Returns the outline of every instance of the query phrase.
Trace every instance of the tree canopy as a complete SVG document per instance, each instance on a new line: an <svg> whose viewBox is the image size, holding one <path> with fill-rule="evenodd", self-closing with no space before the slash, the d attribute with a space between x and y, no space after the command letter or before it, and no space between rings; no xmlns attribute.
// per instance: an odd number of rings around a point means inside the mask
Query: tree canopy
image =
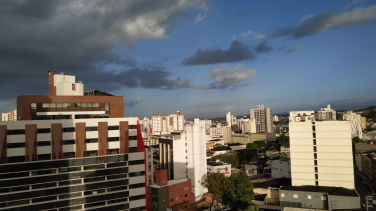
<svg viewBox="0 0 376 211"><path fill-rule="evenodd" d="M225 163L231 164L232 167L236 167L239 166L239 159L237 155L237 152L233 151L234 152L230 152L214 156L211 160L217 160L217 159Z"/></svg>
<svg viewBox="0 0 376 211"><path fill-rule="evenodd" d="M290 145L289 141L289 137L284 134L282 134L282 135L278 137L278 142L280 146L282 146L289 147Z"/></svg>
<svg viewBox="0 0 376 211"><path fill-rule="evenodd" d="M248 207L252 202L252 201L255 197L255 195L253 191L253 186L250 180L248 175L244 172L240 171L241 172L233 173L229 179L228 187L227 187L225 195L224 193L223 203L228 207L235 208L239 210L246 210Z"/></svg>
<svg viewBox="0 0 376 211"><path fill-rule="evenodd" d="M247 143L246 148L249 149L257 149L258 145L255 143Z"/></svg>
<svg viewBox="0 0 376 211"><path fill-rule="evenodd" d="M253 143L257 144L257 149L262 149L262 148L266 149L267 147L267 143L264 141L256 141Z"/></svg>
<svg viewBox="0 0 376 211"><path fill-rule="evenodd" d="M207 177L206 183L206 187L207 187L209 192L214 194L215 202L214 206L216 207L218 206L218 202L222 203L222 199L225 193L228 186L229 181L227 177L223 174L219 173L210 173Z"/></svg>

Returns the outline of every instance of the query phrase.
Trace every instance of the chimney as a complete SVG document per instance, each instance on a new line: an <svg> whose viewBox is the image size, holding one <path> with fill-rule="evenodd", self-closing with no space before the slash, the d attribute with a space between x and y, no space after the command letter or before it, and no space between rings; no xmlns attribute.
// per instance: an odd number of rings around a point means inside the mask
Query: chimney
<svg viewBox="0 0 376 211"><path fill-rule="evenodd" d="M56 96L56 86L54 86L54 76L56 72L57 71L48 70L50 71L47 71L49 75L49 96Z"/></svg>

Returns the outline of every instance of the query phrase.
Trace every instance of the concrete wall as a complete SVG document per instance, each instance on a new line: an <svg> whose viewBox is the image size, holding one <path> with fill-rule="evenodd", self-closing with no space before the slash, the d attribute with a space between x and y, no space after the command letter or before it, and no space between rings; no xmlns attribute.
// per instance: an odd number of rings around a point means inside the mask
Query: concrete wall
<svg viewBox="0 0 376 211"><path fill-rule="evenodd" d="M360 199L359 197L355 197L341 196L329 195L328 198L328 202L329 210L338 209L361 209Z"/></svg>
<svg viewBox="0 0 376 211"><path fill-rule="evenodd" d="M276 178L291 178L291 169L290 160L286 161L282 160L273 160L271 164L271 174L273 179Z"/></svg>
<svg viewBox="0 0 376 211"><path fill-rule="evenodd" d="M255 194L267 194L267 204L275 204L279 203L279 189L262 188L254 188L253 190Z"/></svg>
<svg viewBox="0 0 376 211"><path fill-rule="evenodd" d="M281 190L279 191L280 195L280 206L293 207L309 208L316 209L327 209L327 193L311 192L294 191L290 190Z"/></svg>

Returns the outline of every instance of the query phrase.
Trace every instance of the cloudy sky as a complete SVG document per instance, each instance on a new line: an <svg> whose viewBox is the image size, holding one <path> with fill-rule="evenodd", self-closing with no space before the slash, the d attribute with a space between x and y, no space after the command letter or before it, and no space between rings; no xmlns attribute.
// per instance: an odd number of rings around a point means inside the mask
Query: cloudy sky
<svg viewBox="0 0 376 211"><path fill-rule="evenodd" d="M285 113L291 110L318 109L330 103L334 109L344 109L366 107L376 104L376 6L374 1L366 0L322 1L281 0L267 1L155 0L151 1L137 0L118 1L82 0L78 1L50 0L1 0L0 5L0 81L2 88L0 95L0 107L3 112L16 108L16 97L20 95L48 95L47 70L53 70L56 62L56 71L75 76L85 84L85 90L96 89L124 96L125 116L149 117L159 112L168 115L180 110L190 119L197 117L204 118L222 117L228 110L237 115L245 115L259 103L272 108L274 113Z"/></svg>

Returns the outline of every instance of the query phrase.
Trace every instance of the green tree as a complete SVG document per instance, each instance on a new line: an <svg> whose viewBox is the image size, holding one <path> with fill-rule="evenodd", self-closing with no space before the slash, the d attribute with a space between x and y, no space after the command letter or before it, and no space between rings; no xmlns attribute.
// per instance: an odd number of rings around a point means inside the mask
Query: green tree
<svg viewBox="0 0 376 211"><path fill-rule="evenodd" d="M212 148L221 147L224 145L218 143L212 146L214 147Z"/></svg>
<svg viewBox="0 0 376 211"><path fill-rule="evenodd" d="M246 210L252 202L252 201L255 197L255 195L253 191L253 186L247 174L241 171L240 172L234 173L231 176L229 180L228 188L227 188L223 198L223 203L228 207L235 208L239 210Z"/></svg>
<svg viewBox="0 0 376 211"><path fill-rule="evenodd" d="M282 135L278 137L278 142L280 146L290 147L289 146L289 137L284 134L282 134Z"/></svg>
<svg viewBox="0 0 376 211"><path fill-rule="evenodd" d="M262 149L262 148L266 149L267 147L266 141L256 141L253 143L257 144L257 149Z"/></svg>
<svg viewBox="0 0 376 211"><path fill-rule="evenodd" d="M238 151L238 155L239 161L240 164L247 163L253 159L253 158L257 158L257 153L253 152L255 151L247 150L240 150L242 151Z"/></svg>
<svg viewBox="0 0 376 211"><path fill-rule="evenodd" d="M257 149L258 145L255 143L247 143L246 148L249 149Z"/></svg>
<svg viewBox="0 0 376 211"><path fill-rule="evenodd" d="M267 149L278 149L277 143L273 142L268 142L267 145Z"/></svg>
<svg viewBox="0 0 376 211"><path fill-rule="evenodd" d="M357 136L352 138L352 142L353 144L358 143L364 141Z"/></svg>
<svg viewBox="0 0 376 211"><path fill-rule="evenodd" d="M233 151L234 152L230 152L218 155L213 157L212 160L217 160L217 159L225 163L231 164L232 167L238 167L239 165L239 159L237 155L237 152Z"/></svg>
<svg viewBox="0 0 376 211"><path fill-rule="evenodd" d="M228 186L229 180L226 176L220 173L210 173L207 177L206 183L206 187L207 187L209 192L212 193L213 193L215 199L214 206L216 208L218 207L219 203L222 203L222 199L225 193Z"/></svg>

